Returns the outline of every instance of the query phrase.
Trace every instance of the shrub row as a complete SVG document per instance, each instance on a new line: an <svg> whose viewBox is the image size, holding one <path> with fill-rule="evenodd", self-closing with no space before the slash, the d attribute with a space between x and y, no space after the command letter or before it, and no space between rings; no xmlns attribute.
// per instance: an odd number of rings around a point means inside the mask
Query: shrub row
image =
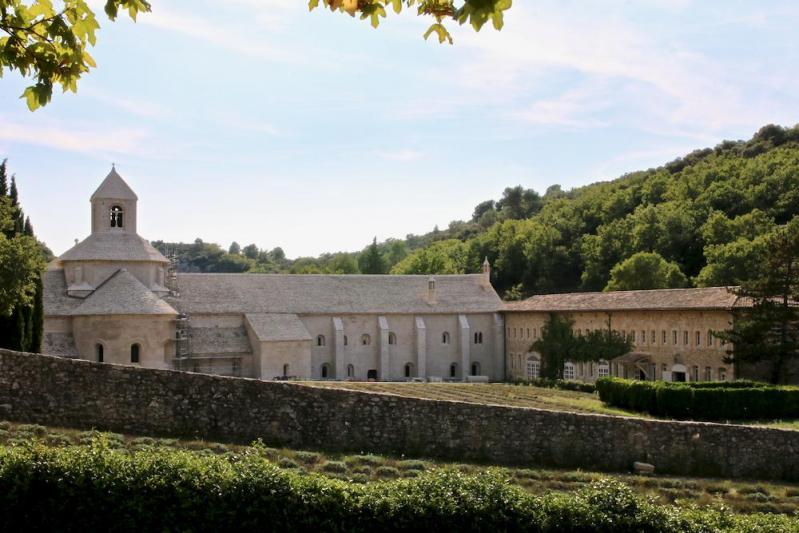
<svg viewBox="0 0 799 533"><path fill-rule="evenodd" d="M617 378L601 378L596 384L600 399L610 405L663 417L712 421L717 420L778 419L799 417L799 388L774 386L760 383L746 382L680 383L656 381L636 381Z"/></svg>
<svg viewBox="0 0 799 533"><path fill-rule="evenodd" d="M529 380L517 379L514 383L521 385L526 385L545 388L551 388L581 392L590 393L596 392L596 388L594 384L590 383L568 380L557 380L542 378Z"/></svg>
<svg viewBox="0 0 799 533"><path fill-rule="evenodd" d="M230 456L199 456L183 451L155 450L130 454L96 444L91 447L49 448L38 446L0 449L0 531L28 530L217 531L224 530L327 531L400 531L404 530L509 531L653 532L716 531L799 531L797 519L782 515L733 515L726 510L663 506L638 497L626 484L602 479L576 493L536 496L515 487L493 470L476 477L450 470L423 474L414 479L362 485L279 469L257 451Z"/></svg>

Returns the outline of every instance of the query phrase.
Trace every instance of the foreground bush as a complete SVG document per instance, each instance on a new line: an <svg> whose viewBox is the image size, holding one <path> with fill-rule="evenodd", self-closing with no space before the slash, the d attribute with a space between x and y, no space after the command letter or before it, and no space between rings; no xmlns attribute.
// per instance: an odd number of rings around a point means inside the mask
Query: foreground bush
<svg viewBox="0 0 799 533"><path fill-rule="evenodd" d="M425 473L414 479L362 485L280 470L255 450L250 453L221 456L197 456L187 452L157 449L131 454L99 445L88 447L57 448L37 447L0 449L0 531L27 530L220 531L224 530L339 531L453 530L458 531L625 531L648 532L772 531L799 532L798 520L784 515L733 515L723 509L705 510L658 505L636 496L630 488L616 481L603 480L573 494L535 496L513 486L497 474L471 476L452 471Z"/></svg>
<svg viewBox="0 0 799 533"><path fill-rule="evenodd" d="M670 418L704 420L787 419L799 418L799 388L777 386L752 382L707 382L681 383L657 381L639 381L616 378L602 378L597 380L596 387L602 401L613 406Z"/></svg>
<svg viewBox="0 0 799 533"><path fill-rule="evenodd" d="M514 383L544 388L552 388L562 390L575 391L579 392L592 393L596 392L595 384L591 383L571 380L556 380L544 378L537 378L532 380L518 379Z"/></svg>

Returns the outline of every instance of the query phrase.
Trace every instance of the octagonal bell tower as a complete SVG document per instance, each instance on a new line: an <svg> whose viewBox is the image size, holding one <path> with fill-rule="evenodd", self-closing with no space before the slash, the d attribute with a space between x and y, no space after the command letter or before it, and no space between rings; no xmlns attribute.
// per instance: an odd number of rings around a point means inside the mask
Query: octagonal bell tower
<svg viewBox="0 0 799 533"><path fill-rule="evenodd" d="M137 231L136 225L137 221L137 196L112 166L111 171L91 197L92 213L92 219L91 230L92 234L111 233L122 233L135 235Z"/></svg>

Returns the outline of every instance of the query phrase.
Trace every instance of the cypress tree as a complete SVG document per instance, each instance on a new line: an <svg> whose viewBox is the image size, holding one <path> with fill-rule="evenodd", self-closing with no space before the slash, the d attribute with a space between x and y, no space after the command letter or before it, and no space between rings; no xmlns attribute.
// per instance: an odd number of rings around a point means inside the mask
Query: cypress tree
<svg viewBox="0 0 799 533"><path fill-rule="evenodd" d="M34 237L34 233L32 225L29 217L25 217L23 233L27 236Z"/></svg>
<svg viewBox="0 0 799 533"><path fill-rule="evenodd" d="M17 207L19 203L18 192L16 182L15 175L12 175L11 180L11 184L8 195L11 200L12 207Z"/></svg>
<svg viewBox="0 0 799 533"><path fill-rule="evenodd" d="M44 320L43 297L43 282L41 276L37 283L33 309L32 310L32 320L31 324L32 328L30 342L28 351L35 353L41 353L43 337L43 324Z"/></svg>
<svg viewBox="0 0 799 533"><path fill-rule="evenodd" d="M0 163L0 197L6 197L8 194L8 184L6 168L6 164L7 160L3 159L2 163Z"/></svg>

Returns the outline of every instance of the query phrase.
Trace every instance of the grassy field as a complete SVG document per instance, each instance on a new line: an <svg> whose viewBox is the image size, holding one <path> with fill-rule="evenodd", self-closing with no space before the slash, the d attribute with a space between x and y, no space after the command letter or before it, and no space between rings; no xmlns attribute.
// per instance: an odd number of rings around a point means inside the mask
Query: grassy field
<svg viewBox="0 0 799 533"><path fill-rule="evenodd" d="M568 492L574 491L597 479L612 478L628 484L640 493L654 498L661 503L694 504L703 506L723 504L740 513L764 512L794 514L799 512L799 484L753 482L710 479L596 473L592 472L488 467L484 465L445 463L422 460L370 455L349 455L273 448L258 446L258 451L282 468L301 472L313 472L329 477L360 483L370 483L399 478L415 477L424 471L439 469L454 469L476 475L488 469L500 472L517 485L532 493L539 494L549 491ZM101 439L112 447L133 453L163 447L189 450L198 454L215 454L227 456L234 460L237 454L246 451L248 447L207 442L130 436L92 431L80 431L0 421L0 446L27 446L38 443L48 446L89 446Z"/></svg>
<svg viewBox="0 0 799 533"><path fill-rule="evenodd" d="M302 383L302 385L330 388L339 388L356 391L389 394L407 397L520 407L528 407L582 413L592 413L645 418L653 418L646 414L610 407L601 402L596 394L523 385L496 383L484 384L391 382L358 382L315 381ZM799 430L799 420L786 420L752 421L738 422L747 425L754 425Z"/></svg>

